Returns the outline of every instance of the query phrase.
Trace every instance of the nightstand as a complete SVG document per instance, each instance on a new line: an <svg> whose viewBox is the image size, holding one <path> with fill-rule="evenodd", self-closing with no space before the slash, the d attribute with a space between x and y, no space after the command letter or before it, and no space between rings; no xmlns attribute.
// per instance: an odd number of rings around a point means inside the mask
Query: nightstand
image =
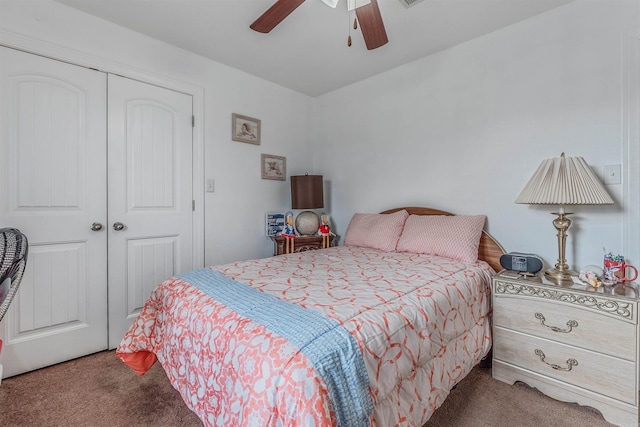
<svg viewBox="0 0 640 427"><path fill-rule="evenodd" d="M312 250L322 249L322 236L301 236L295 238L294 252L301 252L305 251ZM274 255L281 255L285 253L285 249L284 245L285 241L285 238L281 236L270 237L274 243ZM333 246L333 241L335 236L331 235L329 238L329 246Z"/></svg>
<svg viewBox="0 0 640 427"><path fill-rule="evenodd" d="M587 285L556 285L539 276L527 279L502 272L493 277L493 350L492 377L511 384L521 381L556 399L593 407L599 410L607 421L623 426L638 426L638 286L634 284L594 288Z"/></svg>

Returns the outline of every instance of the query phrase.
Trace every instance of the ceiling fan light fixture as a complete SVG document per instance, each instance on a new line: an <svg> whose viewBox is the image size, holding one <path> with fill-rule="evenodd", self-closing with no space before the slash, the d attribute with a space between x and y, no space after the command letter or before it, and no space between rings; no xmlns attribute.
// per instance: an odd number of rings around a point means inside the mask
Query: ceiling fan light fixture
<svg viewBox="0 0 640 427"><path fill-rule="evenodd" d="M334 8L336 8L337 4L338 4L339 0L321 0L328 6Z"/></svg>
<svg viewBox="0 0 640 427"><path fill-rule="evenodd" d="M418 3L422 2L424 0L399 0L402 5L406 8L412 7Z"/></svg>
<svg viewBox="0 0 640 427"><path fill-rule="evenodd" d="M347 5L348 11L352 11L353 10L371 3L371 0L347 0Z"/></svg>

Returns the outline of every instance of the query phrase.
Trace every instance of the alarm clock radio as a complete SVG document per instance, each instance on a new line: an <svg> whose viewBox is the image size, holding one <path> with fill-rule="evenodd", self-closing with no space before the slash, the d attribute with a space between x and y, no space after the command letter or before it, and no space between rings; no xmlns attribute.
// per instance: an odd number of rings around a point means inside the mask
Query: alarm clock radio
<svg viewBox="0 0 640 427"><path fill-rule="evenodd" d="M500 263L503 268L509 270L534 274L538 273L543 268L543 262L541 258L535 254L531 254L514 252L504 254L500 258Z"/></svg>

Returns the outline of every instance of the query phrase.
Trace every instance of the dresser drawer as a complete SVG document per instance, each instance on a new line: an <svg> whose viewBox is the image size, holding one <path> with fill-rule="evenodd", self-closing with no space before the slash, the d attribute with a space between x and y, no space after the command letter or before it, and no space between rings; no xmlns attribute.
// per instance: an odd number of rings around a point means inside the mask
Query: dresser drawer
<svg viewBox="0 0 640 427"><path fill-rule="evenodd" d="M517 298L509 296L494 296L494 314L493 319L494 325L549 339L633 361L636 357L636 325L627 320L620 318L616 318L615 314L599 313L595 310L588 310L570 305L562 302Z"/></svg>
<svg viewBox="0 0 640 427"><path fill-rule="evenodd" d="M634 405L636 397L635 361L629 361L574 347L495 326L494 331L494 358L557 380L577 386Z"/></svg>

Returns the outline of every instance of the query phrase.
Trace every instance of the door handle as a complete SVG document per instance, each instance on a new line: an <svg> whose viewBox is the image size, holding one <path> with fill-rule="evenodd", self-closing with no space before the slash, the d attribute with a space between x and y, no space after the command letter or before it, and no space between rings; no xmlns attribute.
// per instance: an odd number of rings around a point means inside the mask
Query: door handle
<svg viewBox="0 0 640 427"><path fill-rule="evenodd" d="M123 223L119 222L115 222L113 225L113 229L116 231L120 231L124 229L125 227L125 225Z"/></svg>
<svg viewBox="0 0 640 427"><path fill-rule="evenodd" d="M93 223L92 223L91 227L90 227L92 231L100 231L103 227L103 225L101 223L95 222Z"/></svg>

